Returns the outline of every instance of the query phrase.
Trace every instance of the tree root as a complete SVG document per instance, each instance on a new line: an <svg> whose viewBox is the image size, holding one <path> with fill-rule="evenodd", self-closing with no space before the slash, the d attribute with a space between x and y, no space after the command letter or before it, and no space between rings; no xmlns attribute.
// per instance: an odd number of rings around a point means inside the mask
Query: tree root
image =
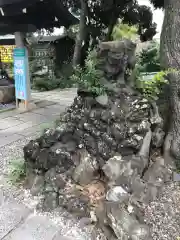
<svg viewBox="0 0 180 240"><path fill-rule="evenodd" d="M163 128L163 120L159 113L159 110L157 105L156 102L151 102L152 109L151 112L151 122L152 124L160 127Z"/></svg>
<svg viewBox="0 0 180 240"><path fill-rule="evenodd" d="M144 158L149 159L150 147L152 136L152 132L150 129L146 134L146 135L143 140L143 143L139 152L139 156Z"/></svg>
<svg viewBox="0 0 180 240"><path fill-rule="evenodd" d="M163 155L165 163L165 165L169 167L171 169L175 169L176 167L175 161L176 163L176 161L171 152L171 147L173 139L172 133L170 132L169 132L166 137L164 142L163 151Z"/></svg>

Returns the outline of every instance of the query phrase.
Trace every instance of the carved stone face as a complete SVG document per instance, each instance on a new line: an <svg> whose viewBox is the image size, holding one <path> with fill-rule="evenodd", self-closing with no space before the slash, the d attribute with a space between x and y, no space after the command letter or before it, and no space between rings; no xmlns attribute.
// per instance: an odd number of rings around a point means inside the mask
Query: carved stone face
<svg viewBox="0 0 180 240"><path fill-rule="evenodd" d="M133 69L135 65L135 54L136 44L133 42L127 39L121 41L103 42L100 44L99 49L98 56L101 62L101 64L97 67L101 67L99 68L104 71L104 75L107 80L111 82L112 81L116 81L120 79L121 77L121 82L125 82L125 73L128 68Z"/></svg>

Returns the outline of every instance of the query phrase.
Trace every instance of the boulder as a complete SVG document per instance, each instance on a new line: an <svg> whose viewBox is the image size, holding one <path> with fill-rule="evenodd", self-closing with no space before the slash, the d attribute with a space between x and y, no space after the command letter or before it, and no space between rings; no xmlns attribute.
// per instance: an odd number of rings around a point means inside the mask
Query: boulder
<svg viewBox="0 0 180 240"><path fill-rule="evenodd" d="M91 156L86 150L80 150L80 162L79 164L74 170L72 177L74 181L81 185L86 185L90 183L97 177L98 173L98 166L96 158Z"/></svg>
<svg viewBox="0 0 180 240"><path fill-rule="evenodd" d="M1 86L0 84L0 103L9 103L14 101L15 99L15 86L13 85Z"/></svg>
<svg viewBox="0 0 180 240"><path fill-rule="evenodd" d="M40 174L44 177L44 186L43 191L44 197L43 206L49 210L58 206L63 207L77 217L88 218L100 228L106 240L114 240L118 239L147 240L151 239L149 227L144 222L142 207L151 201L155 200L164 183L169 180L169 170L162 159L151 164L151 155L162 146L164 136L162 120L159 116L157 108L134 89L134 82L131 82L130 74L134 68L135 60L135 44L128 40L123 41L101 42L97 53L97 70L103 74L100 83L105 90L104 95L98 96L87 89L79 89L78 94L73 103L59 118L54 128L45 130L41 137L28 143L24 148L24 154L27 171Z"/></svg>
<svg viewBox="0 0 180 240"><path fill-rule="evenodd" d="M108 201L117 202L121 203L128 200L129 194L120 186L114 186L116 187L112 187L106 194L106 200Z"/></svg>

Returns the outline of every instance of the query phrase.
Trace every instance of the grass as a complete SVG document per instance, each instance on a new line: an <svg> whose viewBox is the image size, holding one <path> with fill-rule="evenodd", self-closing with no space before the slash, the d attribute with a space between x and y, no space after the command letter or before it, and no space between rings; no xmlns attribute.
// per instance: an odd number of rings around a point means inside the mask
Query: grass
<svg viewBox="0 0 180 240"><path fill-rule="evenodd" d="M8 174L8 179L11 184L18 184L24 179L26 175L25 170L25 164L24 159L12 159L14 160L10 161Z"/></svg>

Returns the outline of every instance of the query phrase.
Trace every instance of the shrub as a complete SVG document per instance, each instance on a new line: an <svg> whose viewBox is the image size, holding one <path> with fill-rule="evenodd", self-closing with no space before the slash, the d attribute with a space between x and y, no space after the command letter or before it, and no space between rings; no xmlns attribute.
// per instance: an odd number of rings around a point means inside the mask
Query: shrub
<svg viewBox="0 0 180 240"><path fill-rule="evenodd" d="M25 178L25 166L24 159L15 159L11 161L9 167L9 172L8 177L10 182L13 184L19 183L21 180Z"/></svg>
<svg viewBox="0 0 180 240"><path fill-rule="evenodd" d="M71 77L73 73L73 67L71 62L69 61L65 61L67 62L64 62L61 68L56 71L57 76L61 79L61 81L59 87L60 88L62 89L67 88L76 87L77 84L74 81Z"/></svg>
<svg viewBox="0 0 180 240"><path fill-rule="evenodd" d="M124 38L131 39L129 40L134 40L136 39L138 30L136 26L130 26L127 24L119 23L114 27L112 35L113 40L122 40Z"/></svg>
<svg viewBox="0 0 180 240"><path fill-rule="evenodd" d="M85 67L83 68L79 66L75 67L74 69L74 73L71 77L71 80L75 83L73 84L77 83L80 89L82 89L92 93L93 94L98 96L104 94L106 90L104 86L102 85L100 80L102 79L103 75L102 71L97 70L96 65L97 67L98 62L96 54L96 52L92 50L93 51L90 51L87 58L85 62Z"/></svg>
<svg viewBox="0 0 180 240"><path fill-rule="evenodd" d="M144 49L138 54L137 58L137 62L136 66L139 72L157 72L161 71L160 64L159 44L159 43L155 41L152 41L148 47Z"/></svg>
<svg viewBox="0 0 180 240"><path fill-rule="evenodd" d="M61 67L59 71L60 71L60 77L62 77L69 78L73 73L73 68L72 63L66 62L64 62Z"/></svg>
<svg viewBox="0 0 180 240"><path fill-rule="evenodd" d="M55 78L55 77L51 79L47 77L38 77L34 78L32 86L33 89L42 91L46 91L55 89L60 87L61 83L61 79Z"/></svg>
<svg viewBox="0 0 180 240"><path fill-rule="evenodd" d="M147 98L149 99L156 100L158 99L160 92L161 94L161 90L163 86L163 85L168 84L168 82L166 78L167 74L171 71L167 70L169 71L162 71L156 74L152 79L153 80L144 80L140 75L137 79L136 84L137 89Z"/></svg>

